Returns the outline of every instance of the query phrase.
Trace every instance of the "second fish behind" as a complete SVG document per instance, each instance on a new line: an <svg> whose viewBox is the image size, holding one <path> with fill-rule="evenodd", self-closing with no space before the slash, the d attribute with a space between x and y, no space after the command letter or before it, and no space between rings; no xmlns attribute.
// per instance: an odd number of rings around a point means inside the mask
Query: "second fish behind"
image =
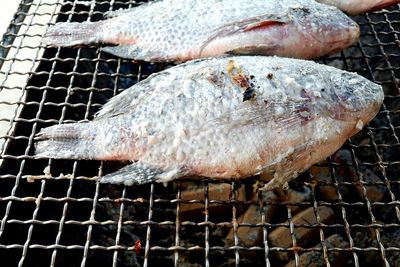
<svg viewBox="0 0 400 267"><path fill-rule="evenodd" d="M359 26L337 8L317 3L312 0L200 0L163 0L139 6L131 9L115 11L107 14L107 19L102 21L77 23L73 22L59 23L51 27L47 33L44 40L47 44L59 46L69 46L94 43L102 43L116 45L103 48L106 52L125 58L150 61L186 61L191 59L229 54L243 54L274 55L307 59L320 57L346 48L358 40L359 34Z"/></svg>

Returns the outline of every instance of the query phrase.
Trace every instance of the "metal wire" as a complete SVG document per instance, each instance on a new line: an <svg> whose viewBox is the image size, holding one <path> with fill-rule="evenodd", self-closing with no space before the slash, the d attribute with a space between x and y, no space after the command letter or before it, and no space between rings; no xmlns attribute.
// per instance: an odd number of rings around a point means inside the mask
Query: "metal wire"
<svg viewBox="0 0 400 267"><path fill-rule="evenodd" d="M42 35L30 30L36 26L48 27L48 23L39 23L34 19L42 16L57 17L59 21L94 21L102 19L104 12L139 5L141 1L81 1L47 2L43 1L22 1L0 44L0 91L19 90L25 94L16 101L0 100L0 105L22 107L12 118L0 117L0 121L16 125L0 138L4 142L0 155L0 244L0 258L7 259L8 266L97 266L185 266L189 265L222 266L304 266L307 260L323 266L398 266L400 251L400 138L400 10L399 6L356 17L362 31L361 42L338 54L325 58L320 62L358 73L383 86L385 91L385 101L377 117L359 134L347 142L341 150L290 184L290 192L274 192L272 200L253 190L259 179L228 183L207 179L200 181L192 179L171 183L166 187L158 184L130 187L97 184L93 177L115 170L120 164L108 162L36 159L33 155L34 146L33 137L41 128L55 124L90 120L95 112L111 97L153 73L164 69L168 65L136 62L111 56L94 47L64 48L46 48L42 56L37 52L33 59L40 64L26 71L15 70L14 66L20 62L32 62L31 58L19 57L18 51L28 48L38 51L45 46L26 44L19 40ZM26 76L26 83L9 83L13 75ZM43 6L60 8L59 12L37 12ZM282 234L277 240L273 238L280 230ZM248 216L252 210L255 216Z"/></svg>

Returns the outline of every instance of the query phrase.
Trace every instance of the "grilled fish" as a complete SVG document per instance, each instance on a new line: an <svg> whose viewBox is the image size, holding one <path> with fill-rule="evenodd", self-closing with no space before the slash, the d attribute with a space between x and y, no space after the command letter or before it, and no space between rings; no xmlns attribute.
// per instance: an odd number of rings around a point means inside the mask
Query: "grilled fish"
<svg viewBox="0 0 400 267"><path fill-rule="evenodd" d="M101 182L122 183L127 185L169 181L180 177L191 176L226 178L244 178L264 172L273 174L273 178L268 184L269 190L295 177L315 163L321 161L341 147L345 140L355 134L375 116L383 100L383 92L381 87L356 74L308 61L284 58L256 56L226 57L193 61L154 74L114 97L100 110L92 122L57 125L42 129L37 135L36 152L38 157L109 160L129 160L135 162L115 172L101 177Z"/></svg>
<svg viewBox="0 0 400 267"><path fill-rule="evenodd" d="M330 5L335 6L344 11L350 15L355 15L366 12L370 11L379 10L386 7L399 3L400 3L400 0L315 0L319 2Z"/></svg>
<svg viewBox="0 0 400 267"><path fill-rule="evenodd" d="M69 46L93 43L117 44L101 49L119 57L150 61L171 61L180 62L192 59L230 54L244 54L275 55L307 59L318 57L344 49L358 40L359 36L359 26L339 10L333 7L317 3L313 0L233 0L164 0L142 5L131 9L115 11L107 14L107 19L102 21L78 23L74 22L58 23L50 28L43 39L45 43L58 46Z"/></svg>

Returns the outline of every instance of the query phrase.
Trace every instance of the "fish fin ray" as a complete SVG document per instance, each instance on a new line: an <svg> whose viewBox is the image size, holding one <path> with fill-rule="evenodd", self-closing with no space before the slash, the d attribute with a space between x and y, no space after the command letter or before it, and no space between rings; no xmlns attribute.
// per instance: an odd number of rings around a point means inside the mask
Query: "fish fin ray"
<svg viewBox="0 0 400 267"><path fill-rule="evenodd" d="M153 182L167 182L172 180L181 176L180 170L178 169L166 170L148 165L144 163L139 162L135 162L129 165L128 165L113 173L108 174L104 176L100 177L100 183L123 184L128 186L133 185L138 185L145 184Z"/></svg>
<svg viewBox="0 0 400 267"><path fill-rule="evenodd" d="M242 32L246 32L264 27L268 27L276 25L282 25L286 23L290 20L288 17L281 16L277 16L272 14L267 14L258 16L249 18L238 23L237 22L233 23L227 24L217 29L205 40L201 46L200 51L202 52L209 44L215 40L235 34Z"/></svg>
<svg viewBox="0 0 400 267"><path fill-rule="evenodd" d="M275 188L284 187L286 183L294 179L311 167L306 165L301 168L293 168L293 162L298 162L299 159L306 158L310 151L310 147L316 146L317 142L306 142L293 147L293 150L280 157L286 159L283 161L277 161L267 165L268 166L263 166L263 172L270 174L273 178L264 186L264 189L268 191L275 189Z"/></svg>
<svg viewBox="0 0 400 267"><path fill-rule="evenodd" d="M150 96L150 94L154 91L154 87L149 85L152 79L156 77L166 76L170 73L166 72L161 72L152 74L146 79L135 84L135 90L127 89L115 96L110 99L95 115L94 120L99 120L108 118L113 117L124 114L128 112L134 112L136 105L140 103L139 99L142 99L142 97Z"/></svg>
<svg viewBox="0 0 400 267"><path fill-rule="evenodd" d="M139 3L136 3L136 5L132 7L124 9L122 8L116 9L118 10L109 11L105 12L104 15L105 18L113 18L126 14L130 13L133 11L137 11L139 15L140 13L140 9L145 8L146 8L149 6L154 4L154 2L143 2Z"/></svg>
<svg viewBox="0 0 400 267"><path fill-rule="evenodd" d="M100 50L107 53L123 58L128 58L126 59L134 58L138 60L140 60L140 52L139 48L134 45L119 45L115 46L111 46L101 47Z"/></svg>
<svg viewBox="0 0 400 267"><path fill-rule="evenodd" d="M104 17L108 19L113 18L126 14L130 12L133 12L131 11L137 7L131 7L133 8L124 9L120 8L116 10L110 11L108 11L104 13Z"/></svg>
<svg viewBox="0 0 400 267"><path fill-rule="evenodd" d="M277 26L285 24L286 22L282 20L277 19L275 20L266 20L256 21L253 23L251 23L242 28L242 30L240 31L247 32L264 28L267 28L273 26Z"/></svg>
<svg viewBox="0 0 400 267"><path fill-rule="evenodd" d="M278 45L255 45L253 46L248 46L236 48L229 51L225 52L225 54L234 55L251 55L255 54L262 55L272 55L274 50L275 50L280 46Z"/></svg>
<svg viewBox="0 0 400 267"><path fill-rule="evenodd" d="M88 123L74 123L70 124L56 125L42 129L35 137L36 142L35 147L35 151L36 157L60 158L79 159L96 159L98 156L92 139L95 135L96 127L90 127L90 131L94 135L87 135L88 131L83 130L88 127Z"/></svg>
<svg viewBox="0 0 400 267"><path fill-rule="evenodd" d="M133 98L135 98L135 95L142 92L142 90L124 90L124 91L113 97L98 111L95 113L94 117L94 121L108 118L113 117L124 114L125 112L130 110L131 103ZM134 94L134 96L131 95ZM140 89L142 88L137 88ZM134 92L129 92L132 91Z"/></svg>
<svg viewBox="0 0 400 267"><path fill-rule="evenodd" d="M290 19L286 16L278 16L271 14L265 14L267 15L262 15L254 17L249 18L242 21L224 25L216 30L216 35L212 35L215 37L222 36L226 36L240 32L245 32L249 31L254 30L261 27L266 27L286 24Z"/></svg>
<svg viewBox="0 0 400 267"><path fill-rule="evenodd" d="M73 124L54 125L43 129L42 129L39 133L35 135L35 140L41 141L44 140L61 140L78 139L79 137L79 132L75 129L77 128L75 123Z"/></svg>
<svg viewBox="0 0 400 267"><path fill-rule="evenodd" d="M132 43L125 44L121 44L116 46L109 46L101 47L100 50L107 53L114 55L118 57L129 59L141 60L150 62L169 61L170 61L169 58L160 51L154 51L146 49L140 48L137 46L132 42Z"/></svg>
<svg viewBox="0 0 400 267"><path fill-rule="evenodd" d="M94 43L99 41L98 33L102 30L98 28L104 23L102 22L81 22L83 23L75 22L62 22L51 26L45 34L42 42L48 45L61 46L73 46L77 45Z"/></svg>
<svg viewBox="0 0 400 267"><path fill-rule="evenodd" d="M275 102L270 101L266 104L257 102L255 101L247 106L235 110L224 114L212 121L216 124L223 124L227 123L240 126L249 125L255 125L261 127L267 126L270 122L275 121L276 122L276 127L280 127L284 128L306 124L308 122L317 115L309 99L302 99L302 100L282 102L277 101ZM279 114L277 114L277 110L279 110Z"/></svg>

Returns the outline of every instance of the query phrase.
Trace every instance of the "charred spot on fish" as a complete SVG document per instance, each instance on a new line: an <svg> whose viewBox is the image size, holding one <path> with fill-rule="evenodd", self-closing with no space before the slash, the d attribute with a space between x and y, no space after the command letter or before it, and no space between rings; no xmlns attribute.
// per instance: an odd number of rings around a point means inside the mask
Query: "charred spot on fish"
<svg viewBox="0 0 400 267"><path fill-rule="evenodd" d="M179 93L176 97L179 99L183 99L187 97L182 93Z"/></svg>
<svg viewBox="0 0 400 267"><path fill-rule="evenodd" d="M212 84L214 84L218 87L222 88L224 86L224 82L223 75L219 75L216 73L211 73L207 76L207 80Z"/></svg>
<svg viewBox="0 0 400 267"><path fill-rule="evenodd" d="M310 14L311 13L310 9L306 7L301 7L303 8L299 8L305 13L303 14Z"/></svg>
<svg viewBox="0 0 400 267"><path fill-rule="evenodd" d="M300 7L294 7L291 9L295 12L300 12L304 14L305 15L307 15L311 13L310 9L308 7L302 6Z"/></svg>
<svg viewBox="0 0 400 267"><path fill-rule="evenodd" d="M243 96L243 102L253 99L256 95L255 91L253 87L249 87L244 91Z"/></svg>
<svg viewBox="0 0 400 267"><path fill-rule="evenodd" d="M240 87L248 89L247 88L251 87L249 81L249 80L240 67L236 65L236 64L233 60L229 60L227 68L228 75L229 75L233 83L234 83Z"/></svg>
<svg viewBox="0 0 400 267"><path fill-rule="evenodd" d="M231 60L228 61L227 70L227 71L229 75L233 75L237 74L238 70L240 70L236 65L235 61L231 59Z"/></svg>
<svg viewBox="0 0 400 267"><path fill-rule="evenodd" d="M243 73L240 73L231 77L234 83L243 88L246 88L251 87L247 78Z"/></svg>
<svg viewBox="0 0 400 267"><path fill-rule="evenodd" d="M273 79L273 74L271 73L267 73L266 77L270 80Z"/></svg>

